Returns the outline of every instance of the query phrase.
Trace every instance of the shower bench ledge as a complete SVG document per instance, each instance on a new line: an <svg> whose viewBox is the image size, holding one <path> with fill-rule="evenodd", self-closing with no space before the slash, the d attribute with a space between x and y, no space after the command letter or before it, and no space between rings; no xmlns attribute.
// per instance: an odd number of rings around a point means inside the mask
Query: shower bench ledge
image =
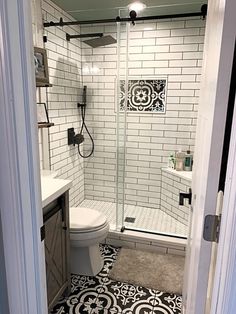
<svg viewBox="0 0 236 314"><path fill-rule="evenodd" d="M192 171L178 171L174 169L170 168L162 168L162 171L166 172L181 178L191 182L192 180Z"/></svg>

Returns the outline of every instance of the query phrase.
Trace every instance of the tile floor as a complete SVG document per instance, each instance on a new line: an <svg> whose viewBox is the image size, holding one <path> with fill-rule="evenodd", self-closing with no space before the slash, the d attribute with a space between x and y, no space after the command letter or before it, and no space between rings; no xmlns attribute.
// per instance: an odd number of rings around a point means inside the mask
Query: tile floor
<svg viewBox="0 0 236 314"><path fill-rule="evenodd" d="M163 211L159 209L138 206L132 205L125 205L124 212L124 217L135 217L135 223L129 223L125 222L125 226L128 227L151 231L173 235L184 237L187 237L188 233L188 227L175 219ZM86 207L99 210L106 216L111 226L111 230L115 230L116 222L116 203L102 201L90 200L85 200L79 205L82 207Z"/></svg>
<svg viewBox="0 0 236 314"><path fill-rule="evenodd" d="M61 299L51 312L51 314L77 314L81 313L94 314L175 314L180 314L181 310L182 298L179 296L149 289L140 286L136 286L123 282L119 282L109 279L108 274L112 267L116 259L119 249L109 245L101 245L101 249L104 260L104 267L100 273L95 277L91 277L76 275L72 275L71 280L71 294L66 298Z"/></svg>

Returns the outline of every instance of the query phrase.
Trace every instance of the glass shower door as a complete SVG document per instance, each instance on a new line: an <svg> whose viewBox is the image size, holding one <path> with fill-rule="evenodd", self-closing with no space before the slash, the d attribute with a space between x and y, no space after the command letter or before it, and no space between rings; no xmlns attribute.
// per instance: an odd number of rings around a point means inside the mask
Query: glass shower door
<svg viewBox="0 0 236 314"><path fill-rule="evenodd" d="M117 28L118 50L117 98L117 230L122 228L140 231L186 238L188 227L188 206L180 207L178 203L179 192L187 192L192 183L185 178L181 178L175 173L171 173L167 167L168 161L168 155L181 146L169 144L175 143L171 137L165 137L166 131L177 130L177 126L169 125L168 120L174 113L166 109L168 78L168 68L169 62L165 45L158 46L159 25L156 21L140 22L136 21L134 25L130 22L118 24ZM163 30L163 35L168 36L171 30ZM181 145L187 150L189 146ZM123 16L128 16L127 10Z"/></svg>
<svg viewBox="0 0 236 314"><path fill-rule="evenodd" d="M116 99L117 139L116 138L117 152L116 177L116 211L117 231L124 230L125 210L125 178L126 156L126 143L127 137L126 133L127 121L126 107L125 104L127 103L128 95L128 53L127 36L129 33L129 27L128 23L117 22L117 66Z"/></svg>

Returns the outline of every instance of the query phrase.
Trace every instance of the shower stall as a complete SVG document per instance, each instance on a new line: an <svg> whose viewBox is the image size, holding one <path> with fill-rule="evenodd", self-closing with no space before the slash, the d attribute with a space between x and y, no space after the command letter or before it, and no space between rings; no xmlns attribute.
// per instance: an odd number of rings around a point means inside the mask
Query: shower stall
<svg viewBox="0 0 236 314"><path fill-rule="evenodd" d="M187 203L183 206L179 206L179 192L188 193L191 183L191 171L176 171L169 166L169 157L179 151L194 151L194 141L197 118L198 97L204 37L204 19L199 16L144 20L124 21L129 15L128 10L120 10L121 21L114 23L98 23L81 25L81 34L101 33L105 36L111 36L117 40L108 45L94 48L82 41L82 69L83 85L87 86L87 98L86 123L92 134L95 146L93 156L84 160L84 179L85 199L80 205L84 207L95 208L103 212L108 218L112 230L121 231L128 229L183 238L187 238L190 213L190 209ZM83 147L85 154L90 150L90 142L86 135ZM139 16L150 16L153 8L142 11Z"/></svg>

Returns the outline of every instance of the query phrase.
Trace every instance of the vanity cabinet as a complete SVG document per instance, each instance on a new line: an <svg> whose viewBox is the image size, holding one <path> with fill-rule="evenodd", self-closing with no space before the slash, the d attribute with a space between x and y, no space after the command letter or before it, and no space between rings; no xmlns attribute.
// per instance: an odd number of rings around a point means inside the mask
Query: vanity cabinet
<svg viewBox="0 0 236 314"><path fill-rule="evenodd" d="M47 284L47 294L49 311L55 304L60 296L64 294L68 294L70 291L70 283L69 260L69 206L68 191L67 191L43 208L44 231L45 237L44 241L45 247L46 272Z"/></svg>

